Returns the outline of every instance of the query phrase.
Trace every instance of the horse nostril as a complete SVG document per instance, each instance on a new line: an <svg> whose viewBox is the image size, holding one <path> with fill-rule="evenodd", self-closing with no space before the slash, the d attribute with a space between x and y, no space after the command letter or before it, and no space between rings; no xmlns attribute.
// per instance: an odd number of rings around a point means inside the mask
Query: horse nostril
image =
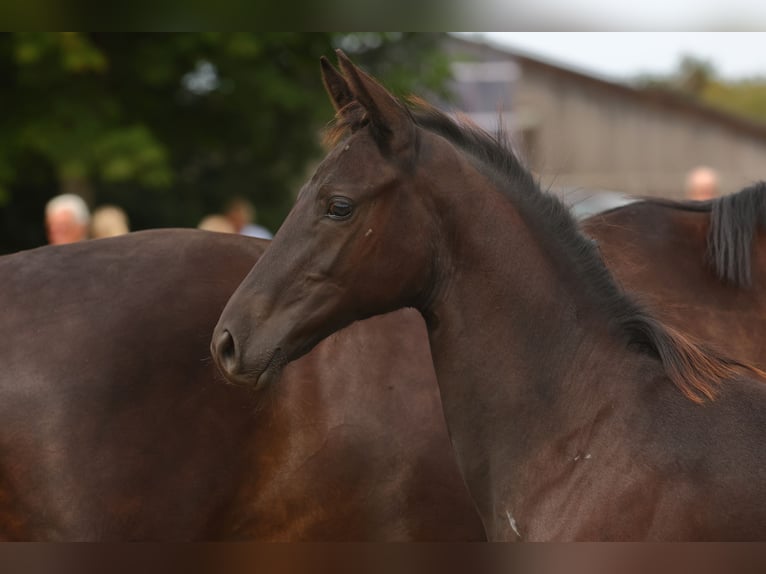
<svg viewBox="0 0 766 574"><path fill-rule="evenodd" d="M219 363L225 371L232 373L236 371L237 365L237 357L236 346L233 338L229 331L224 329L216 342L215 350Z"/></svg>

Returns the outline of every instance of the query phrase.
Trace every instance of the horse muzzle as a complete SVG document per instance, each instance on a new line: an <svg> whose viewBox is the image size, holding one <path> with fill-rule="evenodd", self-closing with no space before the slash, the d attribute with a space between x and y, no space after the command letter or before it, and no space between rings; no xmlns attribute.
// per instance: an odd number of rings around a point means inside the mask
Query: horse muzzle
<svg viewBox="0 0 766 574"><path fill-rule="evenodd" d="M222 328L215 331L211 341L211 354L216 364L223 375L228 381L234 384L251 387L256 390L277 381L287 361L284 354L279 347L263 354L254 361L247 360L244 344L240 341L226 328Z"/></svg>

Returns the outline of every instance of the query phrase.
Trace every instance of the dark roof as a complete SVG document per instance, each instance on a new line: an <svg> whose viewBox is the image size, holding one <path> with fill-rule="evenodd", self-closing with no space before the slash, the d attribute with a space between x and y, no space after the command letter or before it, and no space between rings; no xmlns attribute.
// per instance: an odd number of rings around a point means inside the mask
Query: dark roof
<svg viewBox="0 0 766 574"><path fill-rule="evenodd" d="M696 119L717 124L732 131L759 139L766 139L766 124L729 113L672 92L656 89L641 89L611 81L558 65L494 44L450 36L449 40L458 51L462 47L471 53L490 56L496 59L511 59L524 69L547 74L593 89L608 92L614 95L646 106L692 117Z"/></svg>

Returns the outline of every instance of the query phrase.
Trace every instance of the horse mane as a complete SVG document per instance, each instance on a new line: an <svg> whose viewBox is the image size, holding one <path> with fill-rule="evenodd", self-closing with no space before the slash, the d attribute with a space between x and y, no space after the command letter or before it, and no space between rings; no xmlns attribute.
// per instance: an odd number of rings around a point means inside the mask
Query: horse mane
<svg viewBox="0 0 766 574"><path fill-rule="evenodd" d="M514 202L517 209L540 231L543 240L555 237L565 249L565 256L575 270L589 279L586 283L621 333L625 335L627 345L653 356L660 361L668 378L691 401L698 403L714 399L721 383L737 376L741 370L766 376L757 369L738 361L720 356L656 319L620 289L601 258L596 246L579 230L579 225L567 206L553 194L542 190L538 182L515 155L504 132L495 137L463 117L453 118L421 99L410 98L408 108L416 124L420 127L443 137L476 159L479 166L497 185L498 190ZM331 144L336 143L350 131L354 131L364 125L366 117L362 107L352 103L339 111L325 141Z"/></svg>
<svg viewBox="0 0 766 574"><path fill-rule="evenodd" d="M707 400L715 400L720 383L740 376L743 371L759 377L766 377L765 373L754 367L728 357L719 354L668 325L664 324L641 309L631 316L622 318L622 325L630 335L629 344L635 345L659 359L668 377L687 398L696 403L701 404Z"/></svg>
<svg viewBox="0 0 766 574"><path fill-rule="evenodd" d="M737 193L721 197L712 201L711 217L708 235L707 257L717 276L725 282L741 287L750 287L752 279L752 251L754 239L759 226L766 226L766 182L758 182Z"/></svg>

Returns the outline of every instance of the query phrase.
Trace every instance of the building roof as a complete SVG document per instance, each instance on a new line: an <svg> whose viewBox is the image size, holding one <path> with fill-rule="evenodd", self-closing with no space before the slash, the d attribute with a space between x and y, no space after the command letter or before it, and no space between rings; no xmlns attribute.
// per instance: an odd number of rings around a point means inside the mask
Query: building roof
<svg viewBox="0 0 766 574"><path fill-rule="evenodd" d="M522 69L547 74L590 89L606 92L629 101L655 109L659 109L709 122L746 136L766 140L766 123L742 117L699 102L679 94L659 89L641 89L604 79L570 68L565 67L503 47L494 44L450 36L449 40L457 50L464 48L472 53L496 59L510 59L517 63Z"/></svg>

